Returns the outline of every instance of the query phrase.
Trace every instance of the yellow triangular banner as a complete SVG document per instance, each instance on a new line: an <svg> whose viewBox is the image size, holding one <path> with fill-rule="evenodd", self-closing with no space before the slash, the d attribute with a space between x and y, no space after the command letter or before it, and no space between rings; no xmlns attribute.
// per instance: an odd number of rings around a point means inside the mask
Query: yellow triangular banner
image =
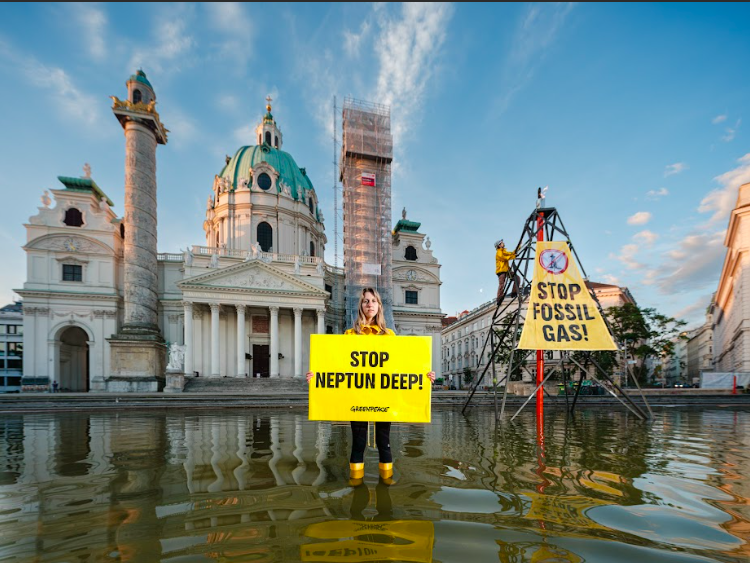
<svg viewBox="0 0 750 563"><path fill-rule="evenodd" d="M530 299L521 337L518 345L518 349L555 350L618 350L572 258L568 244L562 241L539 241L536 247L536 254Z"/></svg>

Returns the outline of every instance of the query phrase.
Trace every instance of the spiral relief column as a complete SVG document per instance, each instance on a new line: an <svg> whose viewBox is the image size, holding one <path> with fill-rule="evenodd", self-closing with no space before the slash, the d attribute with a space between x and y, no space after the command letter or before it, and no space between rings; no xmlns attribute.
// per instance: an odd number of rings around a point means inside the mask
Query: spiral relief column
<svg viewBox="0 0 750 563"><path fill-rule="evenodd" d="M106 387L108 391L148 392L162 390L166 365L166 347L158 325L157 270L157 221L156 146L167 142L166 131L155 109L156 101L154 91L144 72L140 70L127 81L128 99L122 101L113 96L113 112L124 129L126 156L125 162L124 267L124 315L123 324L118 333L109 339L112 363Z"/></svg>

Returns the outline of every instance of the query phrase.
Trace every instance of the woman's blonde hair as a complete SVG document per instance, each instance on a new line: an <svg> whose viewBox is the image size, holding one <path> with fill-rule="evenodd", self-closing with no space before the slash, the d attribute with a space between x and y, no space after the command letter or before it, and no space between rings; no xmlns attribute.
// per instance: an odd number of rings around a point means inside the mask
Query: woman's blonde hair
<svg viewBox="0 0 750 563"><path fill-rule="evenodd" d="M382 300L377 290L371 287L364 287L360 296L358 308L358 316L353 327L354 331L358 334L362 334L363 327L367 325L367 319L362 309L364 300L366 293L371 293L375 298L378 304L378 312L372 322L380 329L380 335L388 334L384 316Z"/></svg>

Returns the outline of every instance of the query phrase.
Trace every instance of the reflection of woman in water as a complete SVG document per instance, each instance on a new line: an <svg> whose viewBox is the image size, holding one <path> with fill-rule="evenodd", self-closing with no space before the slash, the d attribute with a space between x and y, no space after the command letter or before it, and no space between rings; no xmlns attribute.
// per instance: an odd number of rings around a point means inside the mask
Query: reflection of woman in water
<svg viewBox="0 0 750 563"><path fill-rule="evenodd" d="M395 335L394 331L386 327L381 297L374 288L367 287L362 290L359 302L358 315L353 327L345 331L345 335L353 335L384 336ZM350 458L350 475L353 485L358 484L364 478L364 455L367 444L368 421L351 421L352 439L352 450ZM390 434L391 422L376 422L376 443L379 454L379 470L381 478L386 479L392 478L393 472L393 462L390 445ZM431 382L434 383L435 373L431 370L427 375ZM308 371L306 375L309 384L313 376L312 372Z"/></svg>

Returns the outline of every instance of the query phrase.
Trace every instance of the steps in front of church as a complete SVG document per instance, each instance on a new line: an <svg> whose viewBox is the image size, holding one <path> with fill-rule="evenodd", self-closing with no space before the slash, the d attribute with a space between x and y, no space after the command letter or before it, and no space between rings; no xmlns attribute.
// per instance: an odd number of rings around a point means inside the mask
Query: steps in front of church
<svg viewBox="0 0 750 563"><path fill-rule="evenodd" d="M199 378L187 378L183 393L203 393L234 394L241 395L248 394L252 395L265 394L271 395L308 394L308 385L305 378L288 378L284 377L274 378L233 378L229 377L215 378L197 377Z"/></svg>

